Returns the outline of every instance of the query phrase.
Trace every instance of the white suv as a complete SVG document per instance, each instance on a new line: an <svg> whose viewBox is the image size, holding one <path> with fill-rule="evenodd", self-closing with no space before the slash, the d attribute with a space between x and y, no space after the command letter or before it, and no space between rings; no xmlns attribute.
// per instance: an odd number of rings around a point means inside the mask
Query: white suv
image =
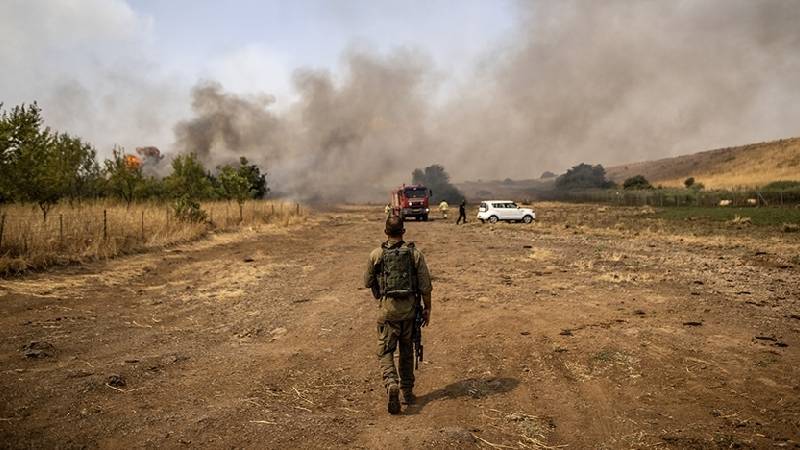
<svg viewBox="0 0 800 450"><path fill-rule="evenodd" d="M536 217L535 213L532 209L526 208L520 208L517 204L512 201L504 200L489 200L480 202L479 211L477 217L481 222L488 221L495 224L498 220L515 221L521 221L525 223L531 223Z"/></svg>

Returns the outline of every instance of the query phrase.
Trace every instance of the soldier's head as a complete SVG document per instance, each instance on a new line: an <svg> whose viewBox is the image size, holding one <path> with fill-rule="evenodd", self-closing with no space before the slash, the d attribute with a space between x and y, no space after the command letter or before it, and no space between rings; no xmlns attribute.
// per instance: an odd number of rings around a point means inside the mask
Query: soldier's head
<svg viewBox="0 0 800 450"><path fill-rule="evenodd" d="M403 218L395 215L393 215L387 218L385 226L385 234L390 238L402 238L405 231L404 226L404 222Z"/></svg>

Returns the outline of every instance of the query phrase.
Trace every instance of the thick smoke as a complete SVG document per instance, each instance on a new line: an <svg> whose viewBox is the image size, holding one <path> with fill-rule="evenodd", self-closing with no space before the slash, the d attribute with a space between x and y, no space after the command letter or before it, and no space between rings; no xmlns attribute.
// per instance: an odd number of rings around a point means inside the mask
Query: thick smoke
<svg viewBox="0 0 800 450"><path fill-rule="evenodd" d="M177 151L194 151L208 164L230 163L241 155L266 166L278 189L303 197L326 197L360 201L383 194L388 183L399 183L409 177L412 168L426 161L426 125L430 107L425 77L430 63L425 57L411 51L400 50L385 58L352 51L346 57L347 72L338 84L329 72L304 69L296 71L293 81L300 98L290 109L279 115L269 111L270 99L266 96L247 98L224 92L219 84L209 81L194 88L192 107L196 117L176 125Z"/></svg>
<svg viewBox="0 0 800 450"><path fill-rule="evenodd" d="M456 179L533 178L546 169L560 171L579 162L610 164L668 156L716 147L800 135L800 8L792 0L626 1L552 0L520 4L520 25L504 46L478 63L474 74L458 86L446 86L450 94L443 102L436 94L440 77L431 61L416 51L402 50L383 57L367 52L350 51L345 58L346 73L336 77L324 71L299 69L293 78L300 99L285 112L272 111L269 97L235 97L213 83L200 84L193 92L194 117L175 126L179 151L195 151L210 163L229 162L242 155L267 166L278 189L304 196L328 196L341 199L381 198L387 187L407 181L413 168L441 162Z"/></svg>
<svg viewBox="0 0 800 450"><path fill-rule="evenodd" d="M611 164L666 156L728 145L797 135L800 131L800 90L793 88L800 80L800 9L795 1L765 0L668 1L652 0L632 1L614 0L601 2L560 0L532 2L518 29L518 42L475 85L490 88L457 103L459 113L447 116L449 131L469 122L455 149L469 170L458 172L459 177L477 177L476 166L497 177L509 166L523 168L531 175L546 169L561 169L579 162ZM499 156L488 161L480 155L483 151Z"/></svg>

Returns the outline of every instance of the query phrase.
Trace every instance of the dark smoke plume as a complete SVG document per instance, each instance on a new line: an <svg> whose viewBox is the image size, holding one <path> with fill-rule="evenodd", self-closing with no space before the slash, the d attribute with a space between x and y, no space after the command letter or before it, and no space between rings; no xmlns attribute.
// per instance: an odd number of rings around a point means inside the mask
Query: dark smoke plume
<svg viewBox="0 0 800 450"><path fill-rule="evenodd" d="M270 112L271 97L235 97L213 83L195 87L193 106L195 117L176 126L179 151L194 151L213 164L244 156L267 166L280 188L303 196L321 195L341 199L382 198L387 188L405 181L413 168L440 163L457 179L534 178L545 170L561 171L580 162L610 164L668 156L722 146L799 135L800 126L800 6L793 0L622 1L553 0L520 3L519 25L506 44L480 62L469 81L448 88L449 98L435 101L438 74L430 61L418 52L402 50L385 57L351 50L345 57L347 72L340 77L309 69L297 70L294 83L300 98L287 112Z"/></svg>

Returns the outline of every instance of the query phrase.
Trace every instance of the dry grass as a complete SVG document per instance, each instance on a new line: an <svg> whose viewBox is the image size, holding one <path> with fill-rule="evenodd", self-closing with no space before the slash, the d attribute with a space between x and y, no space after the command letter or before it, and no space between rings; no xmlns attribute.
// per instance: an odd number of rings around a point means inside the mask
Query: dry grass
<svg viewBox="0 0 800 450"><path fill-rule="evenodd" d="M685 179L691 176L710 189L754 188L775 181L800 179L800 137L776 141L714 150L676 157L607 168L607 172L610 178L618 182L635 175L643 175L653 184L660 184L667 187L682 187Z"/></svg>
<svg viewBox="0 0 800 450"><path fill-rule="evenodd" d="M0 208L0 217L4 217L0 239L0 275L7 275L51 266L109 258L117 255L138 252L197 239L211 231L235 230L241 227L258 227L264 225L284 227L307 220L308 211L296 204L274 201L250 201L245 204L240 222L238 204L225 202L209 202L202 204L210 220L202 223L183 222L175 218L169 205L161 203L138 203L130 207L110 201L97 201L72 206L60 205L52 209L45 222L37 207L32 205L5 205Z"/></svg>

